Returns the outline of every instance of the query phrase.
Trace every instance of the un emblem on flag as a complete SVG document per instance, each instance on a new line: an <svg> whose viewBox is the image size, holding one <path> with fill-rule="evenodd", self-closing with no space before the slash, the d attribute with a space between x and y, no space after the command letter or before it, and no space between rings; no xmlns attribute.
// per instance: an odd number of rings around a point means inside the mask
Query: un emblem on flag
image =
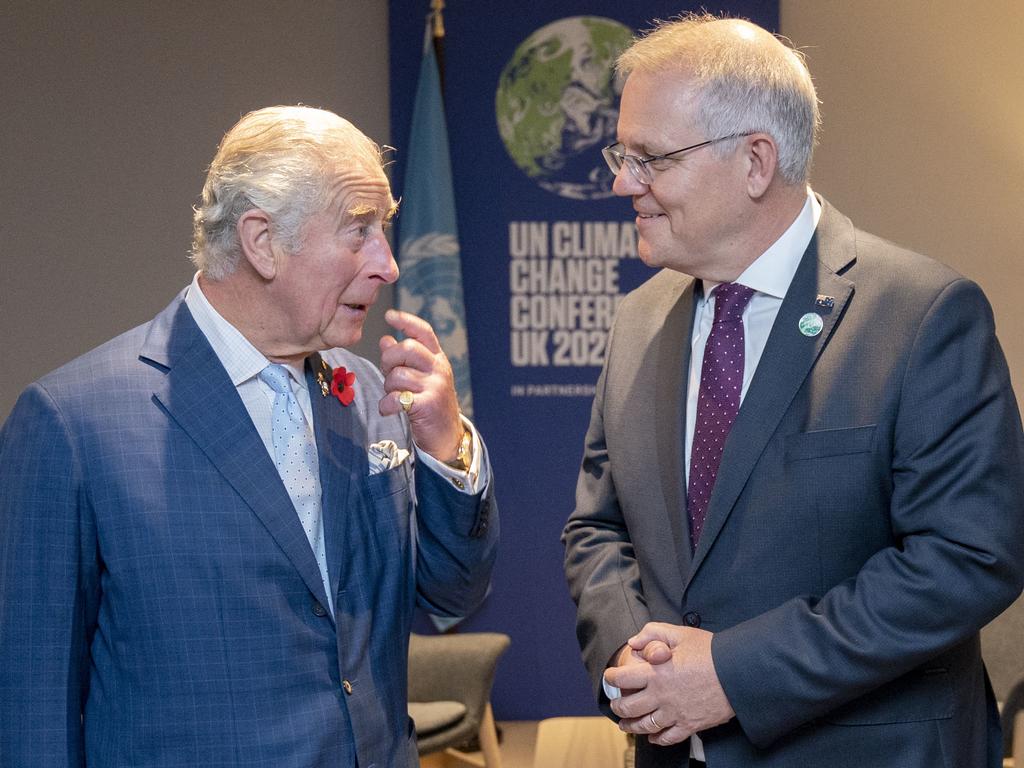
<svg viewBox="0 0 1024 768"><path fill-rule="evenodd" d="M472 410L465 314L461 285L460 248L457 238L450 233L431 232L406 241L401 246L401 280L397 283L399 307L420 316L432 326L452 366L461 407L464 413L471 414Z"/></svg>

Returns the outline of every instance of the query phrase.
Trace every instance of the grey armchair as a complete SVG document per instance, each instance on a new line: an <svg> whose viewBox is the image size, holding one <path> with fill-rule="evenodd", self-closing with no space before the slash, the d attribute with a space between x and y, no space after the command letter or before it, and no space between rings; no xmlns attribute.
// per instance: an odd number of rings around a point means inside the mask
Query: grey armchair
<svg viewBox="0 0 1024 768"><path fill-rule="evenodd" d="M423 755L443 750L468 764L488 768L501 768L501 759L490 700L490 694L498 659L511 642L507 635L495 633L460 633L434 636L412 634L410 639L409 662L409 713L415 723L419 754ZM474 737L479 738L482 760L456 748Z"/></svg>

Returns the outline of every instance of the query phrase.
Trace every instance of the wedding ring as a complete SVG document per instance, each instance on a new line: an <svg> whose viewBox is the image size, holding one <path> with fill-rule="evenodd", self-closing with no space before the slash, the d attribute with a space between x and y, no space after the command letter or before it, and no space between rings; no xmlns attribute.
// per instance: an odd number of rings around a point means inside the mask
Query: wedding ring
<svg viewBox="0 0 1024 768"><path fill-rule="evenodd" d="M403 410L407 413L409 413L414 403L414 396L412 392L408 390L402 390L398 396L398 400Z"/></svg>
<svg viewBox="0 0 1024 768"><path fill-rule="evenodd" d="M655 731L660 731L664 729L658 724L656 720L653 712L648 715L650 719L651 724Z"/></svg>

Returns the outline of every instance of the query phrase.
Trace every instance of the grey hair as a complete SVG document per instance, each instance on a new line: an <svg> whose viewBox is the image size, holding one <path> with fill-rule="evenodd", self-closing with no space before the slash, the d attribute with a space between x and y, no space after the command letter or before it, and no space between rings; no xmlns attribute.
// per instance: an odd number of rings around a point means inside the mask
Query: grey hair
<svg viewBox="0 0 1024 768"><path fill-rule="evenodd" d="M697 92L697 123L708 139L750 132L770 134L778 147L778 171L787 184L798 185L806 183L809 177L813 151L820 124L819 105L814 85L802 54L762 28L744 20L720 18L707 14L688 14L666 22L658 22L653 29L638 39L617 58L617 70L624 75L636 72L647 74L677 72L691 79ZM712 149L725 154L735 145L731 142L721 142Z"/></svg>
<svg viewBox="0 0 1024 768"><path fill-rule="evenodd" d="M191 261L211 279L219 280L233 273L238 266L241 249L237 229L238 220L247 210L260 209L270 216L273 238L292 254L301 248L303 226L310 216L325 210L336 191L339 175L353 167L370 174L383 173L382 149L348 121L329 111L300 106L277 106L249 112L225 135L208 170L200 204L194 210Z"/></svg>

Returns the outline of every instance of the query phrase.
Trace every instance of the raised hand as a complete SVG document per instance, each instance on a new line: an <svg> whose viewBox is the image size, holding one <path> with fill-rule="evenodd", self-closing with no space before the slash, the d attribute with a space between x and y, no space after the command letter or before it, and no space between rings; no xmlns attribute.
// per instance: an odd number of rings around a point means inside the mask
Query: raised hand
<svg viewBox="0 0 1024 768"><path fill-rule="evenodd" d="M385 322L407 337L401 341L390 335L383 336L380 341L381 359L385 394L378 405L382 416L394 415L404 409L399 397L404 396L408 400L411 393L411 402L405 406L415 441L418 447L440 461L448 462L456 457L463 430L451 366L438 341L436 334L426 321L410 313L390 309L385 314Z"/></svg>

